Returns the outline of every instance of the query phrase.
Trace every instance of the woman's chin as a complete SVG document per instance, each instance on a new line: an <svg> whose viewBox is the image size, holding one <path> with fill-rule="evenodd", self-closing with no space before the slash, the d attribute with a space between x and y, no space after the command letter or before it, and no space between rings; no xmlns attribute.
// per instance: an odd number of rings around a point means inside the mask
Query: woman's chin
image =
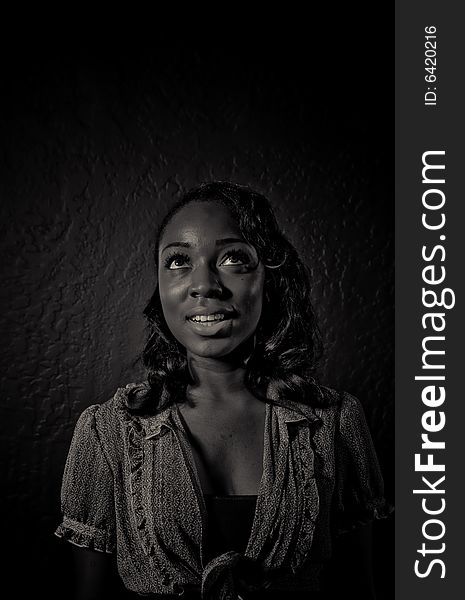
<svg viewBox="0 0 465 600"><path fill-rule="evenodd" d="M208 338L204 337L201 341L197 340L195 344L190 344L187 349L188 355L195 359L197 357L204 359L215 359L224 362L238 363L242 364L245 363L245 359L249 357L251 353L251 337L239 342L230 338Z"/></svg>
<svg viewBox="0 0 465 600"><path fill-rule="evenodd" d="M196 357L222 360L234 353L236 346L230 343L230 340L210 338L205 338L202 341L192 345L187 349L190 356L195 359Z"/></svg>

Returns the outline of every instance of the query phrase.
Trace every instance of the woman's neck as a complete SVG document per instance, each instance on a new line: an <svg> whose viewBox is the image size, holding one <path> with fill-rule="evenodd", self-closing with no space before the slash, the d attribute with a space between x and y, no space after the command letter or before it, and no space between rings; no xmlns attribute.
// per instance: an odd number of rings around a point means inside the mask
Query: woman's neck
<svg viewBox="0 0 465 600"><path fill-rule="evenodd" d="M188 355L189 370L194 381L188 388L187 393L188 399L197 403L221 405L219 404L226 404L230 405L231 401L250 394L245 385L245 376L246 370L243 362L239 361L220 359L206 358Z"/></svg>

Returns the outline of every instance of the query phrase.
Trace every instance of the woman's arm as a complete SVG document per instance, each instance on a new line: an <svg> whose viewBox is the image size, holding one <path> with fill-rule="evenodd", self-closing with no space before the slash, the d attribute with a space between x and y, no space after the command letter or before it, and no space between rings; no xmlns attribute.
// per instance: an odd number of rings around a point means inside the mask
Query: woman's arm
<svg viewBox="0 0 465 600"><path fill-rule="evenodd" d="M368 523L341 535L334 542L334 557L331 572L331 586L339 593L362 600L372 600L376 598L373 579L372 548L372 524Z"/></svg>
<svg viewBox="0 0 465 600"><path fill-rule="evenodd" d="M116 600L128 597L124 587L118 575L116 564L115 555L91 550L74 546L72 546L72 550L75 576L74 581L74 600Z"/></svg>

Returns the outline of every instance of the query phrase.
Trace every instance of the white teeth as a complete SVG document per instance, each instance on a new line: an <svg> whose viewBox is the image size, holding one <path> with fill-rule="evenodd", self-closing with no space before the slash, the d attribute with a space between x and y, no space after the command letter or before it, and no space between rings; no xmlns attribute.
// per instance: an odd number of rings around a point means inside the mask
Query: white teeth
<svg viewBox="0 0 465 600"><path fill-rule="evenodd" d="M212 324L216 321L220 321L224 320L225 316L225 314L221 313L213 313L215 314L203 315L197 315L190 317L189 316L189 320L194 321L193 322L205 324L207 326Z"/></svg>

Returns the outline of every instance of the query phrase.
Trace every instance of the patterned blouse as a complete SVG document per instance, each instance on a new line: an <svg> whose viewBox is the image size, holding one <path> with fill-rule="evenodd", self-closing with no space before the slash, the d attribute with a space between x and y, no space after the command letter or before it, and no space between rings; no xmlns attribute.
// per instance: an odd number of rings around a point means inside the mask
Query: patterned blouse
<svg viewBox="0 0 465 600"><path fill-rule="evenodd" d="M77 424L66 463L61 494L63 521L54 533L76 545L108 553L116 552L119 574L126 588L140 594L182 594L191 590L199 590L203 599L238 599L236 576L243 564L243 572L254 572L254 586L285 591L319 591L320 573L332 554L332 541L335 535L387 513L383 492L383 483L373 445L359 400L350 395L314 385L321 409L285 400L270 385L266 395L263 471L250 538L243 554L231 550L207 562L205 555L207 512L190 445L176 404L150 416L136 416L127 409L129 394L146 392L147 383L121 387L110 401L84 409Z"/></svg>

